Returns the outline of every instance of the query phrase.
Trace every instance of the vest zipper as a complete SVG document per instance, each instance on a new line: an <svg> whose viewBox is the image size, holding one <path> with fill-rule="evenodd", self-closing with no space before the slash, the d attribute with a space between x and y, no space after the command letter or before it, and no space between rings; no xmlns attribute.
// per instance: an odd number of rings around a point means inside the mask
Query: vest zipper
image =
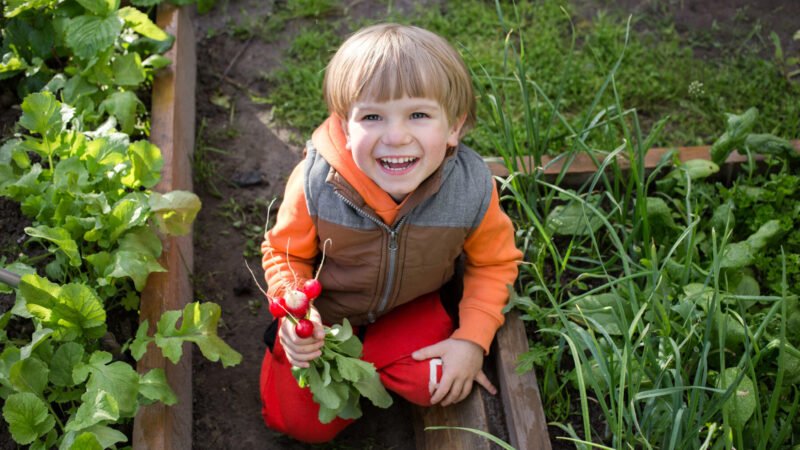
<svg viewBox="0 0 800 450"><path fill-rule="evenodd" d="M407 216L403 216L398 222L396 226L392 228L387 225L381 220L364 211L340 193L336 191L336 195L340 197L347 205L351 207L360 215L370 220L389 233L389 242L388 247L389 255L388 274L386 280L384 291L379 302L377 309L369 311L367 318L370 323L374 323L376 319L376 314L382 313L386 306L393 287L395 277L398 243L399 230L405 221Z"/></svg>

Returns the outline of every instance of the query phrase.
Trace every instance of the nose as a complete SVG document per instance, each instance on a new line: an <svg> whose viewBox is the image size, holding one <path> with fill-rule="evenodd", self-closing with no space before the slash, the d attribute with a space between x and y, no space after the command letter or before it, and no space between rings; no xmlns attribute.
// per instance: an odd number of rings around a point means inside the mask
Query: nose
<svg viewBox="0 0 800 450"><path fill-rule="evenodd" d="M384 133L383 134L381 140L384 145L391 146L401 146L409 144L412 139L406 123L402 121L393 121L388 123Z"/></svg>

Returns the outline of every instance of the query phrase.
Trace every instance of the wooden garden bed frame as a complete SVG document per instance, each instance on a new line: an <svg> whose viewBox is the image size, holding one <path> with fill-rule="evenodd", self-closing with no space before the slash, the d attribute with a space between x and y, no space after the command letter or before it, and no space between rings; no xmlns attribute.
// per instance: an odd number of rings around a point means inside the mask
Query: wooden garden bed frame
<svg viewBox="0 0 800 450"><path fill-rule="evenodd" d="M153 189L159 192L178 190L192 191L191 158L194 149L196 64L195 41L190 9L183 7L179 8L165 3L159 6L156 23L176 38L174 46L164 55L172 60L172 64L158 73L153 84L151 119L151 141L161 149L164 161L161 182ZM171 407L158 403L140 409L134 421L133 446L134 450L190 450L192 445L192 348L187 342L183 347L183 356L177 365L168 361L151 342L149 350L139 362L137 369L142 373L154 368L161 368L165 370L169 384L178 396L178 403ZM150 274L141 298L140 320L148 320L152 330L164 311L179 310L192 301L193 290L190 278L193 268L192 234L184 236L162 238L163 252L159 262L168 272Z"/></svg>
<svg viewBox="0 0 800 450"><path fill-rule="evenodd" d="M562 184L570 186L579 185L593 176L598 171L598 167L586 152L577 153L570 162ZM674 147L681 162L696 159L710 160L710 146L689 146L685 147ZM555 179L562 170L568 158L556 158L549 156L543 156L541 165L546 179L551 180ZM747 156L738 153L734 150L720 167L720 174L726 178L730 178L732 174L738 167L747 162ZM644 168L648 171L655 169L664 156L672 148L652 148L645 154ZM510 175L501 158L487 158L487 163L494 175L504 177ZM518 158L517 167L529 174L535 166L532 156ZM626 156L618 156L617 160L621 169L626 170L631 166ZM795 149L800 153L800 139L791 142ZM596 160L602 164L605 155L597 155ZM755 159L758 161L764 158L760 155L755 155Z"/></svg>
<svg viewBox="0 0 800 450"><path fill-rule="evenodd" d="M164 160L161 182L155 187L155 191L192 190L191 157L194 148L196 64L194 33L190 9L162 4L158 9L157 24L176 38L173 48L165 55L173 61L171 66L161 71L154 81L152 100L151 141L161 149ZM495 356L500 395L505 417L505 424L511 445L520 450L550 449L551 445L536 376L533 370L519 376L515 370L519 355L528 350L527 336L518 312L512 311L506 316L506 323L499 331L492 349ZM138 365L138 371L144 372L154 368L164 368L169 383L178 396L178 403L170 407L159 403L141 408L134 421L133 450L190 450L192 446L192 348L187 342L183 348L184 356L177 365L168 362L155 347L150 348ZM476 450L492 448L489 441L475 434L459 430L423 431L426 426L468 427L488 432L487 394L479 386L463 401L450 407L414 408L414 423L417 449L422 450L437 450L445 448ZM193 293L190 279L193 266L192 234L180 237L168 237L163 240L164 251L159 261L168 272L151 274L142 295L140 318L154 325L166 310L179 310L192 301ZM580 184L596 172L597 167L586 154L579 154L570 165L564 181L566 185ZM709 159L709 147L679 147L679 156L682 161L699 158ZM648 151L644 168L653 170L667 149L659 148ZM544 157L545 176L553 178L562 170L563 160L550 164L552 158ZM723 173L746 161L744 156L732 152L722 169ZM494 175L507 176L508 172L502 163L489 162ZM520 167L532 168L532 158L519 160ZM792 143L800 152L800 140Z"/></svg>

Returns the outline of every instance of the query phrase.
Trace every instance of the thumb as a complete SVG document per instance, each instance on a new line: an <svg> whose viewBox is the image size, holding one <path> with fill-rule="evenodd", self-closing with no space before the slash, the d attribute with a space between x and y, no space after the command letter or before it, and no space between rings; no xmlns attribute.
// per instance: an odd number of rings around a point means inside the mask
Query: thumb
<svg viewBox="0 0 800 450"><path fill-rule="evenodd" d="M322 340L325 336L325 332L324 327L322 324L321 317L317 309L312 306L310 309L309 320L311 320L314 327L313 337L318 340Z"/></svg>
<svg viewBox="0 0 800 450"><path fill-rule="evenodd" d="M441 343L438 343L419 349L411 354L412 358L416 360L424 360L432 358L439 357L443 355L442 347Z"/></svg>
<svg viewBox="0 0 800 450"><path fill-rule="evenodd" d="M318 322L312 322L314 326L314 330L313 335L315 339L320 340L324 339L325 337L325 332L324 328L322 324Z"/></svg>

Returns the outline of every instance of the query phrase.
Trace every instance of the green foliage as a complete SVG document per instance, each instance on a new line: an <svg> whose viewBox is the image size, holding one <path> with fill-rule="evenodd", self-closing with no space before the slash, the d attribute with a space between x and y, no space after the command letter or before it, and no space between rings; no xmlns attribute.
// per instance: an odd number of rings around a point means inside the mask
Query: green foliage
<svg viewBox="0 0 800 450"><path fill-rule="evenodd" d="M130 136L107 127L83 133L76 109L58 101L51 92L29 94L23 101L19 127L28 131L0 146L0 194L20 203L22 211L34 221L24 232L42 247L47 279L38 275L26 256L9 267L22 274L14 308L0 316L0 395L4 400L3 415L16 442L38 448L88 446L92 448L109 448L129 438L110 426L131 420L140 406L157 401L173 405L177 400L160 368L139 375L129 362L113 360L112 355L101 350L101 339L108 334L107 311L119 307L137 309L139 294L151 273L165 271L158 261L163 249L158 233L177 235L188 233L201 204L191 192L174 191L158 195L148 190L159 182L162 159L159 149L145 140L130 142ZM181 311L169 311L162 316L155 337L147 337L147 321L131 347L134 358L142 358L148 341L153 340L175 364L180 359L182 342L195 342L205 356L226 366L237 364L242 358L215 334L221 312L216 304L192 304ZM28 321L34 333L28 338L5 330L11 321Z"/></svg>
<svg viewBox="0 0 800 450"><path fill-rule="evenodd" d="M145 112L135 93L149 87L154 71L165 65L157 56L170 47L174 39L154 24L146 13L129 6L121 8L118 1L84 0L70 4L40 1L4 4L5 17L0 22L2 29L0 79L16 78L18 94L21 98L32 92L43 90L57 94L62 101L73 106L84 129L93 128L110 118L116 121L125 134L146 133L146 127L139 121Z"/></svg>
<svg viewBox="0 0 800 450"><path fill-rule="evenodd" d="M610 88L598 98L594 97L606 82L606 76L614 68L617 95L627 104L635 106L642 124L648 128L667 115L670 121L651 146L711 144L728 111L743 111L754 105L763 115L754 132L775 134L791 139L800 138L800 104L794 100L800 95L800 87L787 79L776 62L762 60L756 51L742 49L708 61L694 57L690 41L676 31L674 23L644 23L645 18L633 16L630 32L625 18L600 11L588 19L579 14L574 2L563 0L499 2L504 24L499 22L495 3L473 0L445 3L440 8L421 8L406 17L389 14L379 19L413 24L430 29L447 38L461 53L474 75L474 84L482 100L478 111L479 125L467 135L465 142L486 155L497 155L500 146L491 135L494 110L485 97L492 88L496 89L492 101L505 110L514 125L509 131L529 154L539 151L555 154L573 146L574 132L615 101ZM342 24L324 22L300 32L286 54L284 67L266 75L272 86L268 102L274 107L275 118L307 137L327 114L321 93L322 70L342 39L328 31L344 27L352 32L364 25L344 17ZM596 125L601 128L589 138L594 147L606 147L604 140L617 142L620 130L604 120L614 114L609 109ZM541 131L538 144L525 134L531 111ZM515 73L519 69L526 83L536 83L526 95ZM512 46L525 54L520 67L514 60ZM624 49L623 65L613 68Z"/></svg>
<svg viewBox="0 0 800 450"><path fill-rule="evenodd" d="M186 235L201 205L194 193L177 191L159 194L150 191L159 181L163 162L159 148L140 138L148 133L147 110L137 94L149 88L155 71L171 63L162 54L175 40L151 21L149 14L114 0L80 0L74 2L10 1L2 3L3 15L0 19L0 80L16 84L22 111L15 136L2 136L0 148L0 194L16 202L33 223L24 230L29 237L26 246L39 245L36 256L23 255L7 267L22 276L13 308L0 316L0 396L3 400L3 416L15 442L37 448L115 448L129 438L112 426L131 422L139 407L158 401L171 405L177 401L161 368L138 374L129 355L103 352L103 341L110 336L107 311L117 308L138 310L139 294L151 273L165 271L158 261L162 251L160 235ZM138 336L135 358L142 358L147 340L164 340L165 353L177 364L182 342L196 342L206 356L227 366L238 363L241 357L216 336L220 307L212 304L192 304L183 311L166 312L154 337ZM143 0L134 4L154 5L160 2ZM18 323L33 332L20 334ZM4 285L1 292L15 292Z"/></svg>
<svg viewBox="0 0 800 450"><path fill-rule="evenodd" d="M331 25L320 24L320 26L304 29L291 44L282 63L282 68L266 75L266 80L272 87L265 100L272 105L274 115L281 123L288 124L299 131L304 136L309 136L311 131L327 117L327 108L323 100L321 88L326 65L341 38L336 36Z"/></svg>
<svg viewBox="0 0 800 450"><path fill-rule="evenodd" d="M387 408L392 404L392 398L383 386L373 364L361 360L362 344L354 334L348 321L345 318L343 323L326 330L325 341L321 356L311 361L309 368L292 367L292 372L301 387L308 386L313 396L314 401L320 405L319 421L327 424L335 418L354 419L361 417L362 413L360 405L361 395L378 407Z"/></svg>
<svg viewBox="0 0 800 450"><path fill-rule="evenodd" d="M540 84L530 79L521 43L512 40L508 45L510 79L531 81L512 86L486 75L488 85L480 92L484 107L492 111L491 120L485 124L511 175L501 181L504 203L517 228L518 244L526 256L512 301L536 332L530 351L521 357L521 368L534 366L540 374L548 417L577 443L636 448L744 447L757 441L761 448L778 448L797 441L799 392L785 381L798 379L797 338L790 325L798 319L796 268L791 266L800 250L791 244L797 226L795 208L797 158L784 139L758 132L756 109L741 116L731 115L726 137L720 138L715 155L722 162L732 150L766 156L771 175L756 175L756 166L748 163L728 185L719 182L717 163L706 161L682 161L668 151L652 173L644 171L644 156L663 130L663 120L645 135L636 110L622 108L617 80L624 60L619 56L577 126ZM517 164L520 156L532 155L538 168L556 130L551 123L563 124L574 138L561 159L565 167L556 177ZM574 156L592 157L600 169L587 180L564 186L560 183ZM513 94L532 104L518 116L512 103L499 101ZM604 423L593 429L589 404L596 404ZM569 418L577 416L584 434L579 436ZM601 108L605 95L612 95L613 104ZM533 98L543 107L535 110Z"/></svg>
<svg viewBox="0 0 800 450"><path fill-rule="evenodd" d="M195 302L185 306L183 312L177 311L168 311L162 315L157 325L157 330L153 336L148 336L149 324L147 320L141 323L135 339L131 345L132 354L137 360L143 356L149 342L154 342L162 351L165 357L177 364L182 355L182 346L184 342L192 342L196 344L206 358L213 362L221 361L224 367L236 365L241 362L241 355L229 347L216 333L221 314L221 309L217 304ZM181 326L176 326L178 319L182 319Z"/></svg>

